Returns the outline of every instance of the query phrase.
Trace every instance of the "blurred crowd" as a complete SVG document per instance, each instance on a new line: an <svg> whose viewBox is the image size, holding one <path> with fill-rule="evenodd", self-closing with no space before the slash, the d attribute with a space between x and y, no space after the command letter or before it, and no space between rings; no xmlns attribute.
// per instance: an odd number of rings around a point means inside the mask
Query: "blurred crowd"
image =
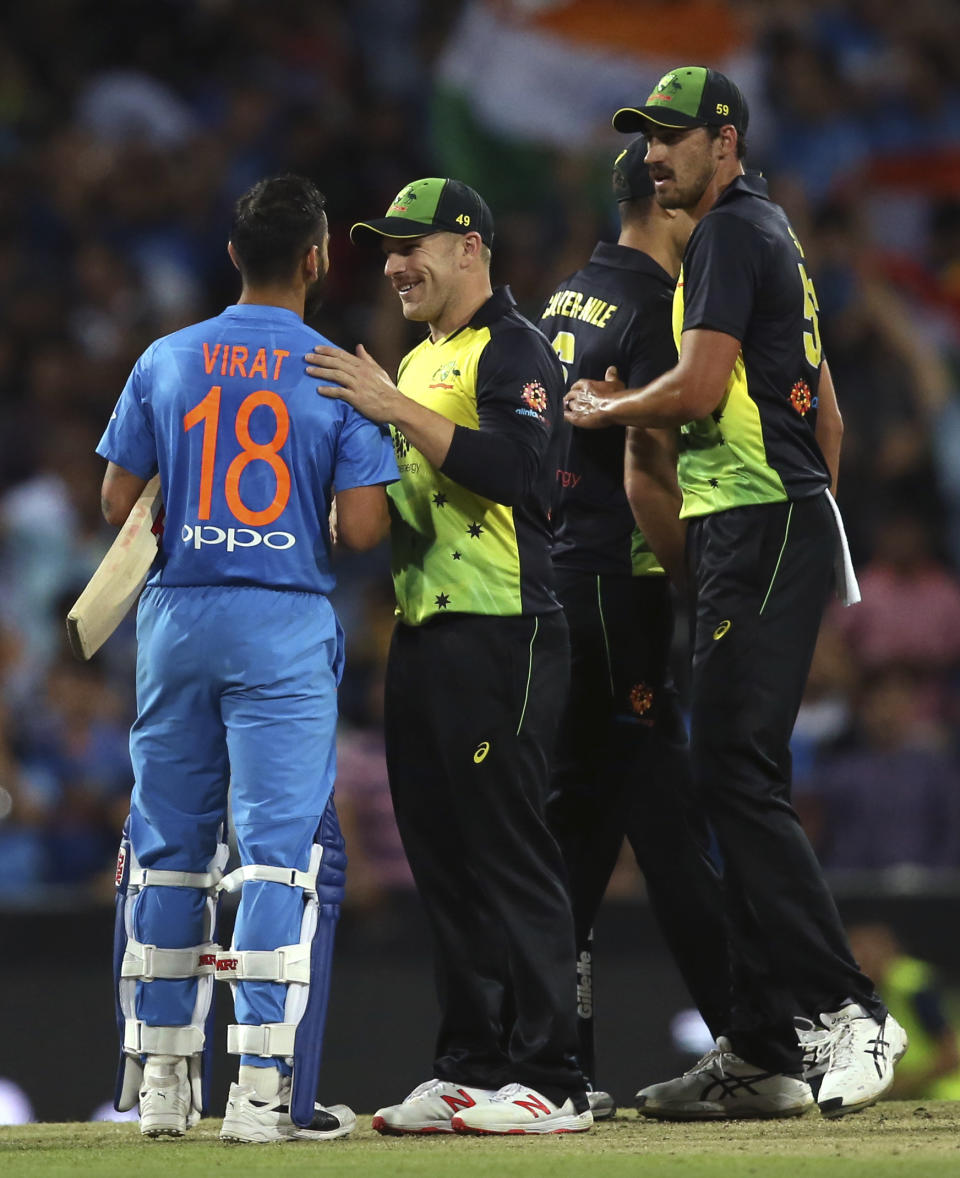
<svg viewBox="0 0 960 1178"><path fill-rule="evenodd" d="M131 784L126 741L133 705L134 630L130 619L89 666L70 660L62 617L113 538L98 516L102 463L93 450L133 362L152 339L220 310L239 293L225 247L232 201L257 178L289 169L313 177L328 197L332 268L315 326L345 348L362 341L389 370L416 337L399 316L376 261L348 244L352 220L381 212L404 182L421 175L458 175L487 195L495 214L494 273L533 318L559 278L583 263L596 239L617 235L608 172L619 143L607 124L616 105L644 98L667 66L708 58L742 83L752 110L747 165L762 168L800 235L819 296L823 336L846 425L839 492L865 602L827 617L794 743L798 806L826 867L840 873L884 872L901 887L923 887L960 870L960 10L953 0L464 0L161 0L147 7L94 0L38 0L5 13L0 52L0 904L108 897L112 860ZM409 879L392 824L379 724L381 673L392 618L386 554L341 559L336 602L349 637L337 798L353 854L347 900L374 916Z"/></svg>

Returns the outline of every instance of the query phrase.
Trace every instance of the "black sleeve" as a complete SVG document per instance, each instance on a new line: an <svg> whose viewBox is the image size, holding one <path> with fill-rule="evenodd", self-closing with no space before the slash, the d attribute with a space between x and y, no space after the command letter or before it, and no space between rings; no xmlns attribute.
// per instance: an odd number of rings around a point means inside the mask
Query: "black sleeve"
<svg viewBox="0 0 960 1178"><path fill-rule="evenodd" d="M740 216L716 213L707 215L694 230L683 263L684 299L684 331L694 328L704 328L727 333L742 342L752 314L759 285L765 251L764 239L758 229Z"/></svg>
<svg viewBox="0 0 960 1178"><path fill-rule="evenodd" d="M564 380L561 365L544 337L530 326L504 330L491 337L478 362L476 395L479 424L477 429L457 425L441 472L463 487L491 501L514 507L531 493L555 426L561 417Z"/></svg>
<svg viewBox="0 0 960 1178"><path fill-rule="evenodd" d="M675 366L678 359L672 331L672 294L666 293L639 312L626 341L627 370L620 374L628 388L641 388Z"/></svg>

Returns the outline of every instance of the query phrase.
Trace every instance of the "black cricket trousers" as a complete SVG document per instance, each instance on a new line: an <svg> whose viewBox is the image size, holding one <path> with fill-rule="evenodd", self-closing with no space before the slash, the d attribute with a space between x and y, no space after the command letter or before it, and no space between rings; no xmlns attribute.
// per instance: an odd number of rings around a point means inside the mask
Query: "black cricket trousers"
<svg viewBox="0 0 960 1178"><path fill-rule="evenodd" d="M738 1055L771 1071L797 1073L802 1069L792 1015L838 1009L847 1000L859 1001L870 1013L883 1014L883 1006L853 958L835 904L814 853L791 804L791 762L789 742L802 697L825 604L834 581L835 521L825 493L801 500L737 508L691 520L687 538L687 558L692 590L691 750L694 778L722 853L733 972L733 1006L728 1034Z"/></svg>
<svg viewBox="0 0 960 1178"><path fill-rule="evenodd" d="M464 614L441 617L416 627L398 623L393 636L386 677L385 726L388 771L399 831L434 937L437 987L441 1014L433 1074L455 1083L494 1089L516 1080L559 1102L585 1089L577 1058L573 921L560 852L544 818L550 762L569 675L569 645L565 618L561 611L537 616L497 617Z"/></svg>
<svg viewBox="0 0 960 1178"><path fill-rule="evenodd" d="M556 586L571 632L571 686L560 729L548 816L563 851L572 895L578 949L580 1058L590 1081L596 1080L593 1026L594 996L592 927L626 833L645 880L652 910L689 992L716 1038L729 1022L730 978L720 879L708 856L709 833L702 809L694 800L686 732L669 668L673 615L670 584L664 576L640 577L557 568Z"/></svg>

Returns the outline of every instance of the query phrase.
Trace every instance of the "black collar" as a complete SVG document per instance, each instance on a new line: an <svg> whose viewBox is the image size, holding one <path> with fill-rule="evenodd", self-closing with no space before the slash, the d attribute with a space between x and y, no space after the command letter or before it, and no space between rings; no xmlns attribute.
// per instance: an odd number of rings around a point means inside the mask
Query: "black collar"
<svg viewBox="0 0 960 1178"><path fill-rule="evenodd" d="M614 268L650 275L667 280L671 286L675 285L675 280L652 257L641 250L616 243L600 242L595 246L589 262Z"/></svg>
<svg viewBox="0 0 960 1178"><path fill-rule="evenodd" d="M495 288L490 297L481 305L468 322L467 326L478 328L491 326L497 319L501 318L517 305L508 285Z"/></svg>
<svg viewBox="0 0 960 1178"><path fill-rule="evenodd" d="M766 179L758 172L750 172L737 176L734 180L723 192L716 202L714 207L727 201L746 195L751 195L766 200L770 200Z"/></svg>

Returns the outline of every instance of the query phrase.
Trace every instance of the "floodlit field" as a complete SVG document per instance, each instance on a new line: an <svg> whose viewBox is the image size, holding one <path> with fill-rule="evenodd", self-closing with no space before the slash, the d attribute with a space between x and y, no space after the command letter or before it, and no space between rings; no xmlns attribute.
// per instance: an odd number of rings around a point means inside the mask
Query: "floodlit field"
<svg viewBox="0 0 960 1178"><path fill-rule="evenodd" d="M825 1121L815 1112L796 1120L702 1125L663 1124L641 1121L631 1110L585 1134L540 1138L382 1138L371 1130L367 1116L350 1138L328 1143L294 1143L265 1146L225 1146L217 1140L218 1121L205 1121L184 1140L142 1140L136 1124L50 1124L0 1128L0 1173L11 1178L34 1176L121 1178L208 1178L212 1175L271 1175L346 1178L395 1175L423 1178L612 1178L727 1178L756 1175L760 1178L908 1178L960 1174L960 1103L934 1102L921 1106L903 1102L885 1104L839 1121Z"/></svg>

